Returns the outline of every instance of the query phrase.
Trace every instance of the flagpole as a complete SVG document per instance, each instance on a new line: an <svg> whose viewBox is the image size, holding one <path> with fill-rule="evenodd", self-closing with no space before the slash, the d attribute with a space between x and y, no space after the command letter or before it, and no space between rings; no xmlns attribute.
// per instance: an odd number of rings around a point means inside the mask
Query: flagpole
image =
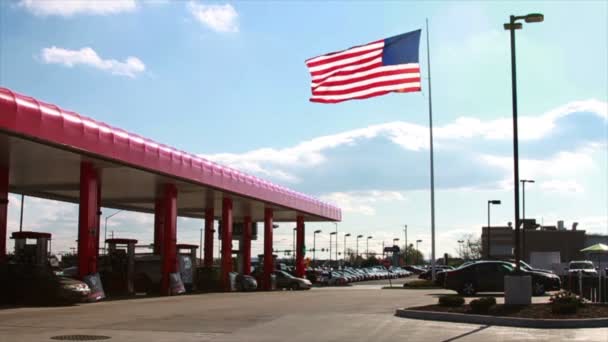
<svg viewBox="0 0 608 342"><path fill-rule="evenodd" d="M426 17L426 31L427 53L427 71L428 79L429 123L430 154L430 175L431 197L431 237L432 243L431 250L431 269L432 279L434 282L436 278L435 261L435 214L434 181L434 160L433 137L432 103L431 90L431 75L430 52L428 21Z"/></svg>

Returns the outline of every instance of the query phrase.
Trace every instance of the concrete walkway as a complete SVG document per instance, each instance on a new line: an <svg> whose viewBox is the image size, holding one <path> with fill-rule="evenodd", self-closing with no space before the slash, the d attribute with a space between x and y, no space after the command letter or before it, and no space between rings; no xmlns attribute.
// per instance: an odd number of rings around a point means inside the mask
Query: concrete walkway
<svg viewBox="0 0 608 342"><path fill-rule="evenodd" d="M493 341L593 341L608 342L608 328L592 329L556 330L521 329L412 320L395 317L394 312L397 307L415 306L435 303L437 295L446 292L441 290L380 290L369 285L361 289L356 286L348 288L316 288L312 290L299 292L284 291L268 293L230 293L195 295L166 298L151 298L104 302L70 307L46 308L20 308L0 310L0 342L37 341L49 341L52 336L72 334L102 335L112 337L108 341L152 342L165 341L247 341L258 342L281 341L300 342L343 341Z"/></svg>

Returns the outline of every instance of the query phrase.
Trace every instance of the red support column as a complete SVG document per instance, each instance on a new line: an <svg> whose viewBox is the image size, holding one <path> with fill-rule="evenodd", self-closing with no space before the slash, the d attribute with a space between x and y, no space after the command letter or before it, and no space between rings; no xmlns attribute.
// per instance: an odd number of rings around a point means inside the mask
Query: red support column
<svg viewBox="0 0 608 342"><path fill-rule="evenodd" d="M156 255L161 255L162 253L164 225L164 216L163 199L156 199L155 203L154 226L154 240L153 253Z"/></svg>
<svg viewBox="0 0 608 342"><path fill-rule="evenodd" d="M97 172L90 162L82 162L80 170L80 192L79 215L78 249L79 271L80 278L93 274L97 272L97 253L95 249L98 243L99 236L98 217L98 199L99 181Z"/></svg>
<svg viewBox="0 0 608 342"><path fill-rule="evenodd" d="M95 245L96 256L97 260L99 260L99 256L101 235L100 225L102 212L101 209L101 175L98 174L97 195L97 207L96 224L95 222L96 228L97 233L98 231L97 238L96 240L95 238L96 247ZM105 246L105 242L104 240L104 244Z"/></svg>
<svg viewBox="0 0 608 342"><path fill-rule="evenodd" d="M243 275L251 275L251 249L252 231L252 227L251 216L245 216L244 218L243 233L242 246L240 246L241 252L243 256L242 261L243 259L242 271Z"/></svg>
<svg viewBox="0 0 608 342"><path fill-rule="evenodd" d="M271 275L274 271L273 248L273 212L272 208L266 208L264 216L264 248L263 271L263 290L271 290Z"/></svg>
<svg viewBox="0 0 608 342"><path fill-rule="evenodd" d="M296 229L296 277L304 278L305 276L304 260L305 248L305 233L304 216L297 216Z"/></svg>
<svg viewBox="0 0 608 342"><path fill-rule="evenodd" d="M204 240L204 267L213 267L213 254L214 226L214 208L205 208L204 231L205 235Z"/></svg>
<svg viewBox="0 0 608 342"><path fill-rule="evenodd" d="M4 261L6 257L7 220L8 208L8 199L9 177L9 171L7 167L0 167L0 262Z"/></svg>
<svg viewBox="0 0 608 342"><path fill-rule="evenodd" d="M177 273L177 249L176 245L177 239L176 235L177 213L177 189L175 185L171 184L166 184L163 190L161 201L162 201L163 221L163 231L161 243L162 244L161 253L161 278L161 295L171 295L170 280L170 273Z"/></svg>
<svg viewBox="0 0 608 342"><path fill-rule="evenodd" d="M232 200L229 198L223 198L222 207L222 226L221 247L222 245L221 254L221 274L222 288L225 292L230 290L230 283L229 274L232 270L232 218Z"/></svg>

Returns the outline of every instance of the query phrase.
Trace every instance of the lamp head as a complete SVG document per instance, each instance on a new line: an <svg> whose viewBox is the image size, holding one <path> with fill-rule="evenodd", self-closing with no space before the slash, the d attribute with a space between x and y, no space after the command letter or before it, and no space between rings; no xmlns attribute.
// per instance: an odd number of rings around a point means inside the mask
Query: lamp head
<svg viewBox="0 0 608 342"><path fill-rule="evenodd" d="M530 13L524 17L524 19L526 23L532 23L543 22L544 20L544 15L539 13Z"/></svg>
<svg viewBox="0 0 608 342"><path fill-rule="evenodd" d="M488 203L495 205L500 205L501 203L501 201L499 200L489 200Z"/></svg>

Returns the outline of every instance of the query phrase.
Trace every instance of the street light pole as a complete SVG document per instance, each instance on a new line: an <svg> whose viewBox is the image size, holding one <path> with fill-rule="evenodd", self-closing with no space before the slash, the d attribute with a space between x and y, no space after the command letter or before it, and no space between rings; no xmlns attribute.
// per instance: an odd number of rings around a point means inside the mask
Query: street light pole
<svg viewBox="0 0 608 342"><path fill-rule="evenodd" d="M459 253L463 260L463 262L465 258L464 257L463 246L464 240L459 240L457 241L459 245Z"/></svg>
<svg viewBox="0 0 608 342"><path fill-rule="evenodd" d="M420 259L419 261L418 257L421 253L419 251L418 247L418 243L422 242L422 240L416 240L416 263L419 264Z"/></svg>
<svg viewBox="0 0 608 342"><path fill-rule="evenodd" d="M358 250L359 239L363 237L363 235L358 235L356 238L356 259L358 259L359 255L359 248Z"/></svg>
<svg viewBox="0 0 608 342"><path fill-rule="evenodd" d="M404 227L404 237L405 245L404 252L405 258L404 256L405 261L405 265L409 264L408 263L407 257L407 248L408 250L407 241L407 224L405 224Z"/></svg>
<svg viewBox="0 0 608 342"><path fill-rule="evenodd" d="M535 180L523 179L519 181L522 183L522 221L525 222L525 217L526 219L525 212L525 184L528 183L535 183ZM526 233L525 226L523 227L522 236L522 255L525 261L526 251Z"/></svg>
<svg viewBox="0 0 608 342"><path fill-rule="evenodd" d="M345 234L344 237L343 254L344 252L343 257L344 262L346 259L346 238L352 235L349 233L347 234Z"/></svg>
<svg viewBox="0 0 608 342"><path fill-rule="evenodd" d="M512 78L512 88L513 132L513 140L514 188L514 200L515 222L515 251L516 271L520 273L520 262L521 254L519 241L520 237L519 196L519 165L518 142L518 120L517 93L516 70L515 30L522 28L522 24L515 21L523 19L528 23L541 22L545 19L542 14L533 13L525 16L517 16L511 15L508 24L504 24L504 29L510 31L511 64Z"/></svg>
<svg viewBox="0 0 608 342"><path fill-rule="evenodd" d="M106 216L104 225L104 251L107 255L107 244L105 241L106 239L107 241L107 223L110 218L122 212L124 210L119 210L108 216ZM112 233L112 239L113 237L113 231Z"/></svg>
<svg viewBox="0 0 608 342"><path fill-rule="evenodd" d="M292 241L292 263L294 266L295 268L295 238L297 227L295 227L293 228Z"/></svg>
<svg viewBox="0 0 608 342"><path fill-rule="evenodd" d="M329 259L331 262L332 254L332 236L335 235L336 235L336 240L338 239L337 232L331 232L330 235L330 244L329 255L330 259ZM336 262L337 260L337 252L336 254ZM336 244L336 249L337 247L337 242Z"/></svg>
<svg viewBox="0 0 608 342"><path fill-rule="evenodd" d="M336 239L335 240L335 251L336 261L338 261L338 226L337 222L334 222L335 228Z"/></svg>
<svg viewBox="0 0 608 342"><path fill-rule="evenodd" d="M313 261L316 260L316 234L323 232L320 230L315 230L313 234Z"/></svg>
<svg viewBox="0 0 608 342"><path fill-rule="evenodd" d="M491 223L490 218L490 206L493 205L497 205L501 204L501 200L488 200L488 205L487 212L488 210L487 218L488 222L487 227L487 258L490 259L491 255L490 251L491 241L490 242L491 237L490 233L491 231L490 227Z"/></svg>
<svg viewBox="0 0 608 342"><path fill-rule="evenodd" d="M366 240L366 259L369 259L369 240L373 238L372 236L368 236Z"/></svg>

